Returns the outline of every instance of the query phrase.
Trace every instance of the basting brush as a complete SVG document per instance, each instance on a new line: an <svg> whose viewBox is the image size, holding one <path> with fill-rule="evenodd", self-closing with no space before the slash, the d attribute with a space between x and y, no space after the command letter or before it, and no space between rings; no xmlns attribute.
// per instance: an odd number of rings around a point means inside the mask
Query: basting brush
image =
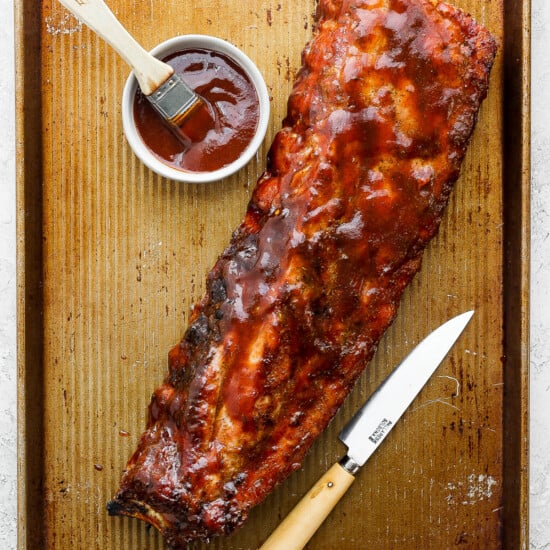
<svg viewBox="0 0 550 550"><path fill-rule="evenodd" d="M215 116L212 107L198 94L187 85L171 66L156 58L147 51L132 37L102 0L59 0L61 4L74 14L78 19L108 43L130 66L143 93L154 108L179 138L187 145L201 141L210 129L215 128Z"/></svg>

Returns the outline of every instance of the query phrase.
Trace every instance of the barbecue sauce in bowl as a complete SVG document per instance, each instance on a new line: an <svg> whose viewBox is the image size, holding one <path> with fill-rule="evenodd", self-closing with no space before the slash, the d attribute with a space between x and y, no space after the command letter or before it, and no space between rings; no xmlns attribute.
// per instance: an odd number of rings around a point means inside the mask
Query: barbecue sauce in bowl
<svg viewBox="0 0 550 550"><path fill-rule="evenodd" d="M228 165L240 157L252 140L256 132L260 115L259 99L254 84L243 69L223 53L203 48L190 48L169 55L162 60L171 65L184 81L202 97L213 111L215 124L201 141L194 143L183 141L171 130L157 114L138 88L134 99L133 112L136 127L145 146L162 162L179 170L191 172L212 172ZM188 124L201 124L201 118L191 119Z"/></svg>

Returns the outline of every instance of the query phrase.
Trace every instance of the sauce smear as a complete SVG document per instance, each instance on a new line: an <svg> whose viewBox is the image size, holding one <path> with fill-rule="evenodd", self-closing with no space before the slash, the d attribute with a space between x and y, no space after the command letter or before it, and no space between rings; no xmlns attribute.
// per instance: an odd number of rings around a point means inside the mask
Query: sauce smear
<svg viewBox="0 0 550 550"><path fill-rule="evenodd" d="M136 94L133 107L136 126L145 145L164 163L183 171L202 172L212 171L222 168L237 159L246 148L254 136L259 118L259 99L253 84L245 71L224 54L206 49L187 49L168 56L162 60L171 65L187 84L201 96L214 111L216 123L214 128L210 129L202 141L195 143L186 143L177 137L159 116L139 89ZM191 125L196 122L190 119Z"/></svg>

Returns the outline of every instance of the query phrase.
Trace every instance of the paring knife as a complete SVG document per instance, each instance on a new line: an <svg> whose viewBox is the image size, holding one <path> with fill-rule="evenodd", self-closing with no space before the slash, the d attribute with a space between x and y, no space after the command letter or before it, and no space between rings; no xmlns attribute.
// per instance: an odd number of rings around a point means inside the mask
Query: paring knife
<svg viewBox="0 0 550 550"><path fill-rule="evenodd" d="M303 548L355 480L355 475L379 446L441 363L470 320L474 312L470 311L453 318L442 325L425 338L399 365L379 387L339 434L339 438L348 448L347 454L339 463L335 463L315 484L265 542L260 550L299 550Z"/></svg>

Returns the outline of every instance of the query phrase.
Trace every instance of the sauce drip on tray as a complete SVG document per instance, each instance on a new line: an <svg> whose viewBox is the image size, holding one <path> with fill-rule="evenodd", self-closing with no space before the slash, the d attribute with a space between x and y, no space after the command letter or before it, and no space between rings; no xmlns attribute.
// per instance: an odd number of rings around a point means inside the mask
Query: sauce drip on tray
<svg viewBox="0 0 550 550"><path fill-rule="evenodd" d="M245 71L224 54L206 49L187 49L168 56L162 60L171 65L177 74L209 104L214 111L217 126L210 130L202 141L192 144L183 142L161 119L138 88L134 102L134 116L137 129L145 145L164 163L183 171L202 172L212 171L222 168L237 159L246 148L254 136L259 118L259 100L253 84Z"/></svg>

